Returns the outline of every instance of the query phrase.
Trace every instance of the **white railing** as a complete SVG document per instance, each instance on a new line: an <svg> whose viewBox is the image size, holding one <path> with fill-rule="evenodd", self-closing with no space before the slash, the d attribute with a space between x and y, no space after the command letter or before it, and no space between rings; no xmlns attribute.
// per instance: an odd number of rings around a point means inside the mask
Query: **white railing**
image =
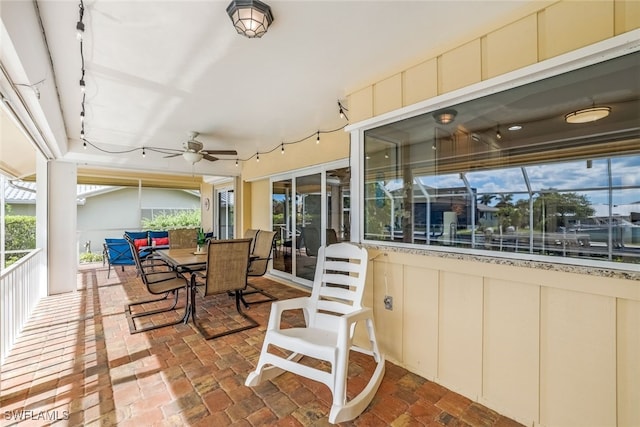
<svg viewBox="0 0 640 427"><path fill-rule="evenodd" d="M35 249L5 270L0 273L0 364L4 363L5 359L30 316L34 308L42 297L46 295L46 288L42 278L43 270L42 263L43 253L41 249Z"/></svg>

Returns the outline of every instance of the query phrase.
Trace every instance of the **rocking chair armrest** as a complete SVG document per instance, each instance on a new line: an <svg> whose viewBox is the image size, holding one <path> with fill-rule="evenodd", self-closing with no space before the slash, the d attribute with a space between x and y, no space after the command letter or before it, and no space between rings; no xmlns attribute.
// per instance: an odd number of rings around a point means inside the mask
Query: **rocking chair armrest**
<svg viewBox="0 0 640 427"><path fill-rule="evenodd" d="M341 342L346 345L350 342L351 332L351 327L356 323L362 320L373 319L373 309L366 307L360 309L353 312L347 313L341 316L339 321L338 336L338 342Z"/></svg>
<svg viewBox="0 0 640 427"><path fill-rule="evenodd" d="M269 330L274 330L280 329L280 324L282 313L285 311L297 309L302 309L306 312L308 305L309 297L300 297L284 300L275 301L272 303L269 320L267 328Z"/></svg>
<svg viewBox="0 0 640 427"><path fill-rule="evenodd" d="M364 307L359 310L350 313L344 314L341 318L340 322L345 324L346 327L361 320L364 320L369 318L373 319L373 313L372 308Z"/></svg>

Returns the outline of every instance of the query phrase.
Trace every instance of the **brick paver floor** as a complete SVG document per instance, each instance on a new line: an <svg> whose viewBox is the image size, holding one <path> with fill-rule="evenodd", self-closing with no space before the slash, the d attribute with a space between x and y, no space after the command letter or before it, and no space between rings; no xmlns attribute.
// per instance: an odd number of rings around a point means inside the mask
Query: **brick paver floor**
<svg viewBox="0 0 640 427"><path fill-rule="evenodd" d="M209 426L326 426L332 395L324 385L287 373L253 388L244 386L244 380L257 361L269 313L270 303L253 304L247 312L259 322L259 327L207 342L189 323L131 335L124 312L124 303L149 297L132 267L111 272L111 277L107 279L107 270L99 264L81 268L78 274L78 292L46 297L38 305L33 315L0 371L0 423L4 426ZM521 426L515 422L489 409L387 361L385 377L373 401L360 417L342 425L369 426ZM233 299L225 295L198 300L198 314L205 322L212 313L233 324ZM374 366L369 357L352 352L349 370L349 394L357 393ZM304 291L264 278L253 281L281 299L304 295ZM301 313L288 317L292 324L302 320ZM183 298L177 308L185 307Z"/></svg>

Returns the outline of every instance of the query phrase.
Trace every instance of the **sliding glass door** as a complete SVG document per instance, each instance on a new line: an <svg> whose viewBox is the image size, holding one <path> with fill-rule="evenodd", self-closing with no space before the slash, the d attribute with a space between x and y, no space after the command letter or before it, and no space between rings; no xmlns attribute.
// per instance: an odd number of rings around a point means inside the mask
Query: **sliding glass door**
<svg viewBox="0 0 640 427"><path fill-rule="evenodd" d="M234 189L222 189L216 191L217 233L217 237L220 239L230 239L234 238L234 210L235 200Z"/></svg>
<svg viewBox="0 0 640 427"><path fill-rule="evenodd" d="M321 230L325 228L323 224L322 199L323 195L322 190L322 175L318 172L317 174L307 175L296 178L295 195L296 229L297 233L301 238L297 244L295 253L296 276L305 279L312 281L314 275L318 250L322 244L321 234Z"/></svg>
<svg viewBox="0 0 640 427"><path fill-rule="evenodd" d="M293 173L285 177L279 177L272 180L272 227L276 233L276 247L273 264L273 273L287 276L303 284L310 285L314 278L318 249L322 246L349 239L349 197L350 171L346 165L342 167L326 167L298 173Z"/></svg>

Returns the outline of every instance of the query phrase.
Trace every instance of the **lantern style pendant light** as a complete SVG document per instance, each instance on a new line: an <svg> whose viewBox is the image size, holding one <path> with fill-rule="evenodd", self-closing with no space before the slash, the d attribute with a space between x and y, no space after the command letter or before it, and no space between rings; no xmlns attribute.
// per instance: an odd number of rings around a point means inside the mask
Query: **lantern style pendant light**
<svg viewBox="0 0 640 427"><path fill-rule="evenodd" d="M249 38L260 38L267 32L268 28L274 20L270 7L264 3L258 0L233 0L228 6L226 10L232 21L238 33Z"/></svg>

